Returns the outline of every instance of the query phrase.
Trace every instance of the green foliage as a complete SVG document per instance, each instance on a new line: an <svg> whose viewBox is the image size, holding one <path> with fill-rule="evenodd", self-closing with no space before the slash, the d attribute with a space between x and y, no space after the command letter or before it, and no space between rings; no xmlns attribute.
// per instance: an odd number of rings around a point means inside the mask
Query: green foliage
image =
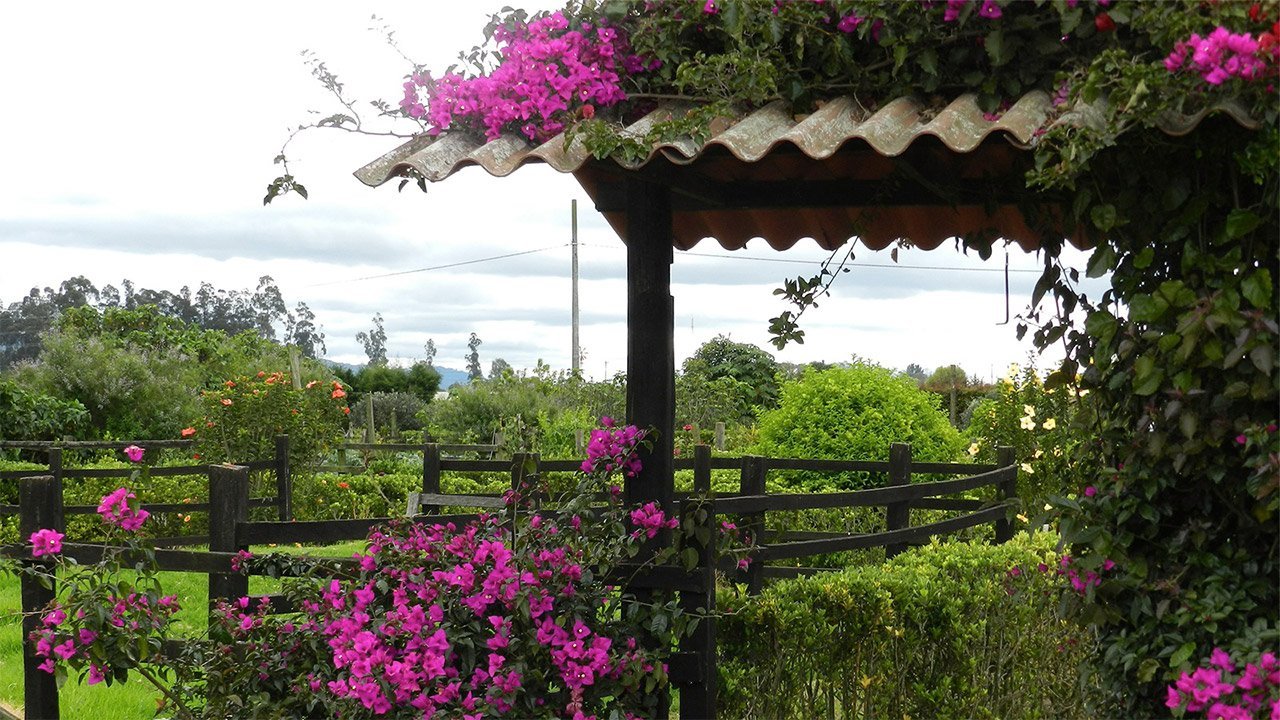
<svg viewBox="0 0 1280 720"><path fill-rule="evenodd" d="M1087 704L1091 694L1079 682L1078 667L1093 651L1088 631L1077 622L1060 619L1056 610L1064 589L1055 573L1054 536L1022 534L1009 544L957 543L935 544L902 554L884 565L856 568L771 584L756 598L721 597L726 616L719 626L722 713L728 717L808 718L824 707L828 717L998 718L1097 717L1104 712Z"/></svg>
<svg viewBox="0 0 1280 720"><path fill-rule="evenodd" d="M286 373L260 373L256 376L236 378L225 382L221 388L204 392L200 398L202 414L182 435L195 435L196 451L205 462L247 462L275 457L275 437L284 433L289 436L290 466L300 473L315 464L340 436L347 408L345 391L338 382L327 383L318 378L309 380L301 389L295 389Z"/></svg>
<svg viewBox="0 0 1280 720"><path fill-rule="evenodd" d="M76 436L87 429L89 416L83 404L73 400L62 400L56 397L29 392L13 381L0 379L0 439L11 440L50 440Z"/></svg>
<svg viewBox="0 0 1280 720"><path fill-rule="evenodd" d="M45 336L41 354L36 364L20 367L14 374L15 381L26 388L70 402L77 401L89 412L88 434L93 437L138 438L174 437L194 413L198 400L197 390L205 383L201 369L179 350L170 348L147 348L118 342L106 337L85 337L73 332L55 332Z"/></svg>
<svg viewBox="0 0 1280 720"><path fill-rule="evenodd" d="M1067 386L1046 389L1033 361L1023 367L1011 366L1008 374L994 385L994 398L984 399L973 408L966 434L971 442L968 452L978 462L995 463L997 447L1013 447L1015 460L1020 464L1018 495L1027 507L1037 511L1049 495L1059 495L1080 490L1089 470L1079 462L1083 452L1085 418L1078 418L1080 401L1075 388Z"/></svg>
<svg viewBox="0 0 1280 720"><path fill-rule="evenodd" d="M915 382L883 368L869 365L854 365L849 367L806 372L800 380L783 385L779 407L762 414L759 425L759 441L754 450L756 454L773 457L885 460L892 442L911 443L914 460L954 462L961 456L963 445L960 435L949 423L932 396L916 387ZM797 472L795 482L814 489L832 486L833 476ZM841 486L853 488L863 487L869 480L847 475L838 481Z"/></svg>
<svg viewBox="0 0 1280 720"><path fill-rule="evenodd" d="M424 413L429 433L439 442L468 443L488 443L496 431L502 430L509 450L539 452L548 457L574 457L574 430L594 428L600 416L622 417L625 409L623 381L619 378L612 382L589 382L565 372L554 372L541 363L532 373L503 373L500 377L452 386L448 397L428 406Z"/></svg>
<svg viewBox="0 0 1280 720"><path fill-rule="evenodd" d="M776 406L779 389L778 379L779 367L772 355L751 344L734 342L724 335L719 335L700 346L690 358L685 361L683 368L685 374L699 374L710 380L730 378L743 384L742 391L749 393L744 399L747 406L769 408Z"/></svg>

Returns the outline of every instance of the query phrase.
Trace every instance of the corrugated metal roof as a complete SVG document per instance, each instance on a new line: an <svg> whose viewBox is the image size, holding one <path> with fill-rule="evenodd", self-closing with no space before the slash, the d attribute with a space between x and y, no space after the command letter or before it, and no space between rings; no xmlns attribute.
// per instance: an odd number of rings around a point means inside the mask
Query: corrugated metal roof
<svg viewBox="0 0 1280 720"><path fill-rule="evenodd" d="M716 123L704 144L688 138L655 146L647 159L632 163L594 160L581 142L568 144L562 134L536 146L511 133L489 142L469 133L453 132L417 137L356 171L356 178L374 187L412 168L434 183L475 164L494 176L505 176L527 163L544 162L558 171L574 173L615 230L625 239L625 214L619 191L625 175L641 175L673 186L673 245L686 250L705 238L714 238L727 249L738 249L757 236L781 250L808 236L827 248L835 248L855 236L875 250L900 240L929 249L952 237L985 232L1015 241L1028 250L1040 246L1040 235L1016 207L1000 201L1000 182L1021 181L1037 131L1055 122L1088 123L1097 120L1090 108L1057 117L1048 94L1033 90L996 117L984 116L973 93L945 103L904 96L870 111L852 97L834 98L807 116L793 116L782 101ZM685 113L691 104L665 103L627 128L640 137L654 124ZM1160 123L1163 131L1174 136L1191 132L1210 111L1167 118ZM1215 107L1248 128L1257 126L1241 107L1230 105ZM1043 208L1052 217L1055 207Z"/></svg>

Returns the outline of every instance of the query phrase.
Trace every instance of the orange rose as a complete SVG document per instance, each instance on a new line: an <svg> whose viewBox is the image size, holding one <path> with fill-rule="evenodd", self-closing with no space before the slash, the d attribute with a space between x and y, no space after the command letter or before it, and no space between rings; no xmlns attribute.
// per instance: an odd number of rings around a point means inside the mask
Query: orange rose
<svg viewBox="0 0 1280 720"><path fill-rule="evenodd" d="M186 427L181 432L181 438L188 438L194 435L197 431L192 427Z"/></svg>
<svg viewBox="0 0 1280 720"><path fill-rule="evenodd" d="M232 400L228 398L225 398L221 400L222 405L227 406L229 406L233 404Z"/></svg>
<svg viewBox="0 0 1280 720"><path fill-rule="evenodd" d="M341 388L337 388L332 391L331 397L335 399L346 397L347 393Z"/></svg>

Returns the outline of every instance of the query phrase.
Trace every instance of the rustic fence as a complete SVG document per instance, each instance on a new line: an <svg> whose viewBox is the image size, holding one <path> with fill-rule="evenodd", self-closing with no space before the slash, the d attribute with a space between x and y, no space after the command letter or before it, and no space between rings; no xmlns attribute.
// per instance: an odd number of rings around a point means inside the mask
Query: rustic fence
<svg viewBox="0 0 1280 720"><path fill-rule="evenodd" d="M1010 448L1001 448L998 465L913 462L908 445L894 444L888 462L713 457L709 446L698 445L692 458L676 459L675 469L694 471L694 496L676 497L674 512L700 517L712 538L720 516L731 515L756 538L750 568L736 577L757 593L766 579L819 572L823 569L770 566L770 562L883 545L889 555L934 536L991 523L997 543L1011 538L1013 529L1008 517L1016 489L1017 471ZM154 555L159 569L208 574L209 600L247 595L249 577L231 570L236 551L259 544L320 544L365 538L371 529L391 520L386 517L303 522L249 520L249 466L208 466L210 528L209 551L157 550ZM580 460L542 460L535 454L519 454L510 461L442 458L439 446L421 446L424 460L421 492L411 495L408 514L429 522L467 522L476 515L437 515L441 507L505 508L499 496L442 494L439 490L442 472L510 472L512 489L537 478L539 473L577 471ZM681 696L681 718L703 718L716 716L716 622L702 622L669 661L669 677ZM660 589L678 592L687 611L716 607L715 567L712 561L713 541L699 548L699 563L693 571L670 567L617 566L615 579L633 593ZM767 527L768 512L805 509L871 507L885 507L886 531L871 534L791 533ZM769 472L785 470L879 473L887 478L885 485L851 492L767 494L764 486ZM22 477L20 491L20 534L25 538L39 528L65 529L65 515L73 509L63 505L62 477ZM57 687L52 676L39 670L33 644L24 642L24 700L28 718L59 718ZM24 576L21 590L24 636L37 628L39 610L55 596L57 588L47 588ZM711 496L712 470L738 470L740 480L738 493ZM82 563L97 561L104 546L81 544L68 539L62 552ZM955 511L963 515L921 525L910 525L912 508ZM993 501L945 497L985 487L996 488ZM296 611L284 596L268 596L274 612ZM966 476L954 479L912 483L915 474ZM14 546L4 552L32 563L29 547Z"/></svg>

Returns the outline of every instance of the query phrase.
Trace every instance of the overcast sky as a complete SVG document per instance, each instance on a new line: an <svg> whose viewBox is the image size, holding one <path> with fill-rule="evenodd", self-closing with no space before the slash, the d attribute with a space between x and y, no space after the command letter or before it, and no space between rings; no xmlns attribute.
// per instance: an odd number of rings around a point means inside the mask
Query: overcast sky
<svg viewBox="0 0 1280 720"><path fill-rule="evenodd" d="M223 289L252 288L262 274L274 277L290 306L305 300L315 312L333 360L362 363L364 355L354 336L383 313L391 357L406 364L421 356L428 337L439 347L436 365L461 368L470 332L480 336L482 363L501 357L520 369L542 360L559 369L570 365L570 201L579 200L582 336L588 374L598 378L625 368L625 252L573 178L537 165L497 179L471 167L422 194L415 189L366 188L350 172L399 144L399 140L319 131L302 135L291 147L292 168L312 198L287 197L263 208L264 187L279 172L272 162L290 128L309 118L308 110L336 111L299 56L304 49L314 50L359 98L396 100L407 65L370 27L373 12L394 29L405 53L438 72L479 41L487 16L506 1L413 2L129 3L0 3L0 295L2 304L77 274L101 286L128 278L141 287L174 290L208 281ZM842 361L855 354L895 368L956 364L987 378L1028 354L1005 320L1003 252L986 263L946 245L932 252L902 251L895 267L887 252L862 251L831 297L804 317L807 342L774 354L783 362ZM758 239L734 254L707 240L674 260L678 362L718 333L768 348L767 319L786 309L772 293L784 278L812 274L826 254L809 240L782 254ZM1011 247L1011 312L1024 310L1041 260ZM405 272L529 251L538 252L446 269Z"/></svg>

